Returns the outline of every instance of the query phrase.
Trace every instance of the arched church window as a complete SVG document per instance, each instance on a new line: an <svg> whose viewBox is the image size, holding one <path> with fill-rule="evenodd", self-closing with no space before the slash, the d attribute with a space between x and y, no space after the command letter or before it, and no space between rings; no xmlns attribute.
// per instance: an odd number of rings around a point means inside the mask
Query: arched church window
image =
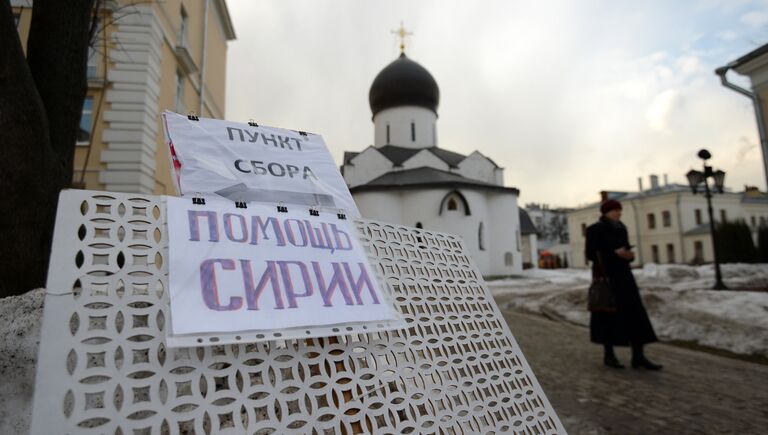
<svg viewBox="0 0 768 435"><path fill-rule="evenodd" d="M469 203L462 193L456 189L447 193L440 202L439 209L439 215L443 214L445 210L452 211L463 211L465 216L469 216L471 215Z"/></svg>
<svg viewBox="0 0 768 435"><path fill-rule="evenodd" d="M504 256L504 260L505 266L512 266L513 264L513 254L510 252L506 252Z"/></svg>
<svg viewBox="0 0 768 435"><path fill-rule="evenodd" d="M416 137L415 122L412 121L411 124L411 138L414 143L416 139Z"/></svg>
<svg viewBox="0 0 768 435"><path fill-rule="evenodd" d="M478 233L478 238L479 250L483 251L485 250L484 235L484 226L483 222L479 222Z"/></svg>
<svg viewBox="0 0 768 435"><path fill-rule="evenodd" d="M388 123L386 126L386 144L390 144L390 126Z"/></svg>

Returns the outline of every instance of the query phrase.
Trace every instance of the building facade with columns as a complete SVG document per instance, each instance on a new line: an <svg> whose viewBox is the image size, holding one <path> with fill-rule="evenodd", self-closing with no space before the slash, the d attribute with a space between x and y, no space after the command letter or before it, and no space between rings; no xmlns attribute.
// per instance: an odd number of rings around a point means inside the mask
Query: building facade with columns
<svg viewBox="0 0 768 435"><path fill-rule="evenodd" d="M617 199L623 204L622 221L627 227L631 244L635 245L636 260L632 265L641 266L648 263L665 264L675 263L696 264L714 262L706 199L702 194L694 195L687 185L668 183L660 184L657 176L651 176L650 188L633 192L601 191L601 201L568 212L569 235L572 260L571 267L587 267L587 261L584 253L586 228L600 218L599 206L604 199ZM716 222L743 220L749 225L755 239L760 226L768 225L768 194L759 191L755 188L749 188L742 192L727 192L713 196L712 203Z"/></svg>
<svg viewBox="0 0 768 435"><path fill-rule="evenodd" d="M165 109L182 113L193 111L205 117L224 119L227 42L236 38L225 0L173 0L146 2L107 0L104 5L97 34L88 58L88 91L84 103L75 155L73 180L76 187L147 194L175 194L160 115ZM32 0L11 0L15 22L25 51L32 14Z"/></svg>
<svg viewBox="0 0 768 435"><path fill-rule="evenodd" d="M478 150L466 155L438 147L438 124L439 88L433 76L423 67L403 53L376 76L370 89L369 99L374 125L374 144L360 151L346 152L341 170L345 180L362 215L367 218L453 234L461 236L483 275L511 275L521 272L523 263L520 212L517 205L519 189L503 185L503 169Z"/></svg>

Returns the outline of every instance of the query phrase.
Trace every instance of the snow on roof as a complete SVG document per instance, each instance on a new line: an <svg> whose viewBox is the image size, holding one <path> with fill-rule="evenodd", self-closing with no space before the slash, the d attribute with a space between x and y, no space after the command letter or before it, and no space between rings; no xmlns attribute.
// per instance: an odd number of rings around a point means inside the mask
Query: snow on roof
<svg viewBox="0 0 768 435"><path fill-rule="evenodd" d="M412 169L388 172L373 180L365 184L353 187L349 191L354 192L373 190L384 190L406 188L449 187L459 188L459 187L498 191L504 191L519 195L519 190L512 187L506 187L464 177L458 174L430 167L420 167Z"/></svg>
<svg viewBox="0 0 768 435"><path fill-rule="evenodd" d="M457 168L459 164L469 156L435 146L424 148L411 148L394 145L385 145L380 147L375 148L396 166L401 166L409 159L423 150L427 150L452 168ZM361 152L344 152L344 164L354 164L350 161ZM493 165L498 168L499 166L492 160L486 156L478 152L483 157L489 161Z"/></svg>

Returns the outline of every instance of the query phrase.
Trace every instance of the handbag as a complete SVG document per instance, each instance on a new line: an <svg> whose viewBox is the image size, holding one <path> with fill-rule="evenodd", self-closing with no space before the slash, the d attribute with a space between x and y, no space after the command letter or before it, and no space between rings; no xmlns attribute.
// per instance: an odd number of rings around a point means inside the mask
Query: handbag
<svg viewBox="0 0 768 435"><path fill-rule="evenodd" d="M588 291L588 311L593 312L614 313L617 311L616 306L615 294L605 273L601 256L599 252L597 254L597 268L599 271L599 275L593 273L593 279Z"/></svg>

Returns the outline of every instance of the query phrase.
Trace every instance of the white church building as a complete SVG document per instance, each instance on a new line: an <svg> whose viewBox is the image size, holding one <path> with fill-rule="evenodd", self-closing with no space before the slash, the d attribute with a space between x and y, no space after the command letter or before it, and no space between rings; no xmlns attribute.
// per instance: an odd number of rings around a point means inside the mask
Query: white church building
<svg viewBox="0 0 768 435"><path fill-rule="evenodd" d="M345 180L362 215L366 218L460 235L483 275L487 276L516 274L521 272L523 263L521 231L530 235L530 228L522 228L517 202L520 190L503 185L503 169L478 151L465 155L437 147L437 128L439 89L435 80L426 69L402 54L376 76L370 89L369 99L374 125L374 144L359 152L346 152L341 170Z"/></svg>

